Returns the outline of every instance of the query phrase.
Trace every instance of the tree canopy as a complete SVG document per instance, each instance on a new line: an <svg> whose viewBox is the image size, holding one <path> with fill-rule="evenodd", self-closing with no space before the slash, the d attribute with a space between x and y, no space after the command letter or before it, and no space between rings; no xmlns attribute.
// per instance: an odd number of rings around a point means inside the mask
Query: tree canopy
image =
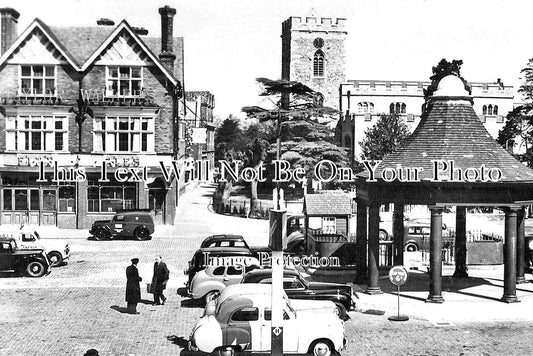
<svg viewBox="0 0 533 356"><path fill-rule="evenodd" d="M383 113L377 121L375 125L369 128L365 131L365 135L363 139L360 143L362 150L362 157L366 160L380 160L386 155L395 151L407 138L410 134L409 128L398 115L394 114L387 115Z"/></svg>

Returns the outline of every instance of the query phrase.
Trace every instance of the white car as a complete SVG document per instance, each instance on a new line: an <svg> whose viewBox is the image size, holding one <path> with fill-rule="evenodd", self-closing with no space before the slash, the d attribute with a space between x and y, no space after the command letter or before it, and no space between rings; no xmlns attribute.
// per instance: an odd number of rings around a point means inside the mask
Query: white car
<svg viewBox="0 0 533 356"><path fill-rule="evenodd" d="M44 239L34 230L23 227L17 230L16 229L8 230L0 230L0 237L14 238L16 240L18 248L22 250L41 249L45 251L52 267L62 266L70 257L70 247L65 241L52 239Z"/></svg>
<svg viewBox="0 0 533 356"><path fill-rule="evenodd" d="M271 352L271 300L271 286L263 284L237 284L225 288L217 299L207 304L204 316L199 319L194 327L189 340L189 350L211 353L217 351L223 352L231 355L242 351L251 352ZM340 352L345 346L344 325L334 312L335 304L329 301L290 300L283 292L283 351L287 353L310 354L317 356L328 356Z"/></svg>

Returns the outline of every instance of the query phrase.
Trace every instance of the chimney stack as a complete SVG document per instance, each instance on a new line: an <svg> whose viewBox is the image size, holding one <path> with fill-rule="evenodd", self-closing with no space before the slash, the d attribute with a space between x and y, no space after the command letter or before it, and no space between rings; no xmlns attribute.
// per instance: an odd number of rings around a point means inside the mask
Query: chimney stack
<svg viewBox="0 0 533 356"><path fill-rule="evenodd" d="M18 36L17 26L18 24L18 19L20 15L15 9L11 8L0 8L0 55L3 55L10 47L14 42Z"/></svg>
<svg viewBox="0 0 533 356"><path fill-rule="evenodd" d="M158 9L161 16L161 52L159 58L165 68L173 75L174 64L176 57L173 52L173 18L176 13L176 9L169 7L168 5Z"/></svg>

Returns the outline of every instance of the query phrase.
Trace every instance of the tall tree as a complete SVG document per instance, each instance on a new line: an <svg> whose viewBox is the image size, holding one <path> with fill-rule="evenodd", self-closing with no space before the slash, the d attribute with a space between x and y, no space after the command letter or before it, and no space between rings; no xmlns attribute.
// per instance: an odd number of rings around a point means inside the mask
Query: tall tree
<svg viewBox="0 0 533 356"><path fill-rule="evenodd" d="M409 128L398 115L394 114L387 115L383 113L378 120L375 125L369 128L365 131L365 135L363 139L360 143L362 150L362 157L366 160L380 160L386 155L396 150L407 138L410 134Z"/></svg>
<svg viewBox="0 0 533 356"><path fill-rule="evenodd" d="M533 167L533 137L532 133L533 129L533 58L528 61L525 68L521 72L523 75L523 82L518 91L522 95L523 103L508 113L506 122L504 126L500 131L497 140L505 149L517 147L518 153L514 154L516 158L525 163L530 167Z"/></svg>

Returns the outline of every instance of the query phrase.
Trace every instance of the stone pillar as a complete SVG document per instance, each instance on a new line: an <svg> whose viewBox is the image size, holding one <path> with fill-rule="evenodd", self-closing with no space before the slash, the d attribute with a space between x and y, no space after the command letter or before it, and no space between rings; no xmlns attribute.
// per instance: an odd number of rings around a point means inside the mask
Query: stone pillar
<svg viewBox="0 0 533 356"><path fill-rule="evenodd" d="M429 291L429 295L425 302L436 303L443 303L444 301L442 294L442 216L443 208L437 207L430 207L431 214L430 233L430 270Z"/></svg>
<svg viewBox="0 0 533 356"><path fill-rule="evenodd" d="M404 205L399 203L394 203L393 220L392 219L393 226L393 263L395 265L403 265L404 263L403 255L404 245L403 241L404 233Z"/></svg>
<svg viewBox="0 0 533 356"><path fill-rule="evenodd" d="M458 206L456 208L456 221L455 244L455 271L453 277L456 278L464 278L468 277L466 261L467 248L466 245L466 207Z"/></svg>
<svg viewBox="0 0 533 356"><path fill-rule="evenodd" d="M379 286L379 271L378 267L379 261L379 221L380 223L379 209L380 205L377 203L371 203L369 208L368 231L368 284L365 292L369 294L381 294L382 292Z"/></svg>
<svg viewBox="0 0 533 356"><path fill-rule="evenodd" d="M358 201L357 205L356 248L356 274L354 283L367 283L367 238L367 205L363 202Z"/></svg>
<svg viewBox="0 0 533 356"><path fill-rule="evenodd" d="M516 258L517 228L517 208L505 208L505 220L504 265L504 293L501 301L508 303L518 302L518 299L516 295Z"/></svg>
<svg viewBox="0 0 533 356"><path fill-rule="evenodd" d="M76 229L85 229L91 227L87 218L88 204L88 193L87 195L88 183L86 179L82 181L76 182Z"/></svg>
<svg viewBox="0 0 533 356"><path fill-rule="evenodd" d="M516 296L516 233L517 219L516 219L518 208L505 208L505 242L503 246L503 293L502 302L511 303L519 302Z"/></svg>
<svg viewBox="0 0 533 356"><path fill-rule="evenodd" d="M517 270L516 280L518 284L527 283L524 275L525 271L525 209L523 206L517 213L517 266Z"/></svg>

